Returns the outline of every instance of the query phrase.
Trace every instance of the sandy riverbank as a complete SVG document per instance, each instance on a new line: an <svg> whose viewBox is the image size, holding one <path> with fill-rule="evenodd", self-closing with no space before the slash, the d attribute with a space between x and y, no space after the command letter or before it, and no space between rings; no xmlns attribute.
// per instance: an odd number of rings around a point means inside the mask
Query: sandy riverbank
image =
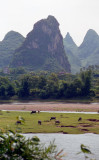
<svg viewBox="0 0 99 160"><path fill-rule="evenodd" d="M35 110L39 111L37 110L44 111L76 111L91 112L95 112L99 111L99 105L98 103L88 104L73 103L69 103L55 102L34 102L32 103L22 103L14 104L16 103L12 104L0 104L0 110L19 110L30 111Z"/></svg>

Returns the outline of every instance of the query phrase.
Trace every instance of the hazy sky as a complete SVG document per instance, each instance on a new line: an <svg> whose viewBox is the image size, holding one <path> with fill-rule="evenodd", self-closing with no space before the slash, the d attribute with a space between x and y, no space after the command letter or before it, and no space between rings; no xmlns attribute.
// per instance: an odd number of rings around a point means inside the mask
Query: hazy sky
<svg viewBox="0 0 99 160"><path fill-rule="evenodd" d="M26 36L33 28L34 23L35 23L39 20L45 18L49 15L53 15L57 19L60 24L60 29L63 36L64 38L66 34L68 31L78 46L82 42L85 35L89 28L90 29L94 29L99 35L99 0L0 0L0 40L2 40L7 32L11 31L12 30L16 31L20 33L24 36Z"/></svg>

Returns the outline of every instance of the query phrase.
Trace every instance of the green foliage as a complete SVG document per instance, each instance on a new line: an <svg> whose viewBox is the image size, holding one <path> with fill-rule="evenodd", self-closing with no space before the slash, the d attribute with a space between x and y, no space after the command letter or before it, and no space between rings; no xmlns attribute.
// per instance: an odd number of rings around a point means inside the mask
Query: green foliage
<svg viewBox="0 0 99 160"><path fill-rule="evenodd" d="M44 76L40 76L38 80L38 87L39 89L43 89L46 85L46 81L47 81L45 77Z"/></svg>
<svg viewBox="0 0 99 160"><path fill-rule="evenodd" d="M3 99L11 97L15 95L15 89L13 83L10 82L7 77L0 77L0 95L1 99Z"/></svg>
<svg viewBox="0 0 99 160"><path fill-rule="evenodd" d="M15 90L13 85L9 84L9 85L6 90L8 98L9 97L11 97L15 95Z"/></svg>
<svg viewBox="0 0 99 160"><path fill-rule="evenodd" d="M48 98L55 99L65 98L65 99L69 98L82 97L91 97L95 96L95 93L92 88L92 72L89 70L84 71L82 70L79 75L74 76L66 74L62 75L61 74L61 73L56 74L54 73L48 74L44 74L40 73L36 74L30 72L30 74L23 74L16 80L12 80L11 77L0 77L0 98L3 99L10 98L16 95L17 96L22 99L31 99L35 98L48 99Z"/></svg>
<svg viewBox="0 0 99 160"><path fill-rule="evenodd" d="M24 76L24 78L22 78L20 86L18 93L18 96L22 98L23 97L24 98L25 96L25 98L29 96L30 92L30 88L28 78L27 76Z"/></svg>
<svg viewBox="0 0 99 160"><path fill-rule="evenodd" d="M62 152L58 153L57 154L56 147L54 144L55 143L49 143L51 144L47 147L46 147L40 143L40 139L37 137L32 137L31 139L27 139L22 135L16 132L10 130L5 133L0 132L0 160L31 160L53 160L51 159L56 160L60 159L61 155L59 154Z"/></svg>
<svg viewBox="0 0 99 160"><path fill-rule="evenodd" d="M41 99L45 99L49 98L50 95L49 94L47 91L42 89L43 90L40 90L38 95Z"/></svg>
<svg viewBox="0 0 99 160"><path fill-rule="evenodd" d="M82 95L87 96L90 94L91 84L91 70L88 71L82 72L81 72L80 76L82 83Z"/></svg>
<svg viewBox="0 0 99 160"><path fill-rule="evenodd" d="M6 90L5 86L2 85L0 88L0 96L2 97L6 97Z"/></svg>
<svg viewBox="0 0 99 160"><path fill-rule="evenodd" d="M4 77L0 76L0 86L5 85L5 87L8 83L9 85L9 81L7 77Z"/></svg>

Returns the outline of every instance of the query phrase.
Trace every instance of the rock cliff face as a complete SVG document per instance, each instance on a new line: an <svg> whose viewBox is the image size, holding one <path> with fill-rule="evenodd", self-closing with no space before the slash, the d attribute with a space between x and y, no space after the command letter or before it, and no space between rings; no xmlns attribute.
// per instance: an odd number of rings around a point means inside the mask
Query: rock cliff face
<svg viewBox="0 0 99 160"><path fill-rule="evenodd" d="M20 48L16 50L15 55L11 64L11 66L16 67L20 66L24 66L32 70L38 70L59 71L64 71L69 72L71 71L69 62L65 53L63 43L63 39L59 29L59 24L56 19L52 16L48 16L48 18L47 19L43 19L39 21L34 25L34 29L27 35L26 39L23 44Z"/></svg>

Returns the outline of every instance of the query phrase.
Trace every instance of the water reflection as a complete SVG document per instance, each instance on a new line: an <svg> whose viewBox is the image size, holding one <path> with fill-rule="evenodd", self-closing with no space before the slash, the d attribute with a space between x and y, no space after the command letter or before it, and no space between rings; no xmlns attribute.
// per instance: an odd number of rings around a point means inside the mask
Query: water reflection
<svg viewBox="0 0 99 160"><path fill-rule="evenodd" d="M70 113L83 114L99 114L98 112L82 112L68 111L41 111L39 112L52 113ZM32 111L19 110L11 110L7 109L9 110L1 110L4 111L11 111L24 112L30 112Z"/></svg>
<svg viewBox="0 0 99 160"><path fill-rule="evenodd" d="M79 151L80 153L80 145L83 144L90 147L91 152L92 150L93 155L90 157L97 159L95 160L99 160L99 135L93 134L80 134L78 135L74 134L76 135L66 134L26 134L24 135L28 138L34 136L38 136L40 139L42 143L50 144L49 143L49 142L54 140L55 138L55 144L57 145L58 149L59 150L64 149L64 153L68 154L65 156L64 160L84 160L84 156L81 152L81 154L77 154Z"/></svg>
<svg viewBox="0 0 99 160"><path fill-rule="evenodd" d="M41 112L54 113L74 113L78 114L76 113L85 114L99 114L98 112L84 112L80 111L82 112L79 112L75 111L77 112L73 111L41 111Z"/></svg>

